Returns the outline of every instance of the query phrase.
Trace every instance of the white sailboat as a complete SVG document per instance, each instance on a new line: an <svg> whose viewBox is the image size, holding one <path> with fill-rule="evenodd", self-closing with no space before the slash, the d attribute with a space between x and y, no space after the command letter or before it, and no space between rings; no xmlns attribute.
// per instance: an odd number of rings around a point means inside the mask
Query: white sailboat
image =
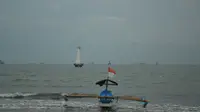
<svg viewBox="0 0 200 112"><path fill-rule="evenodd" d="M79 45L77 48L77 53L76 60L74 64L75 67L81 67L85 64L83 63L81 63L80 58L80 51L81 47Z"/></svg>

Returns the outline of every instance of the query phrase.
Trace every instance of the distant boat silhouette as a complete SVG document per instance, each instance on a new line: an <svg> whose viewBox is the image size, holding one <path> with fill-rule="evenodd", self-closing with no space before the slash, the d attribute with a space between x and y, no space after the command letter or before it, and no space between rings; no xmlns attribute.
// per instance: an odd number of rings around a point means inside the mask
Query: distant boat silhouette
<svg viewBox="0 0 200 112"><path fill-rule="evenodd" d="M4 61L0 60L0 64L5 64Z"/></svg>
<svg viewBox="0 0 200 112"><path fill-rule="evenodd" d="M144 65L146 63L141 63L139 64Z"/></svg>
<svg viewBox="0 0 200 112"><path fill-rule="evenodd" d="M111 62L109 61L108 65L111 65Z"/></svg>
<svg viewBox="0 0 200 112"><path fill-rule="evenodd" d="M156 66L157 65L160 63L156 62Z"/></svg>

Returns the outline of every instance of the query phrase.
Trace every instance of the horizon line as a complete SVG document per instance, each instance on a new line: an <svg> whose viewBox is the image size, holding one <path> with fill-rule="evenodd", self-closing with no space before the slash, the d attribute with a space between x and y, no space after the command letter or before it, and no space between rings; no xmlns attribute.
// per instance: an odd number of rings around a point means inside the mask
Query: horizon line
<svg viewBox="0 0 200 112"><path fill-rule="evenodd" d="M4 64L0 64L1 65L73 65L73 63L6 63ZM196 64L188 63L162 63L157 65L200 65L200 63ZM127 63L123 64L112 63L112 65L155 65L157 64L149 63L139 63L125 64ZM108 65L108 64L94 63L95 64L90 63L87 63L83 65Z"/></svg>

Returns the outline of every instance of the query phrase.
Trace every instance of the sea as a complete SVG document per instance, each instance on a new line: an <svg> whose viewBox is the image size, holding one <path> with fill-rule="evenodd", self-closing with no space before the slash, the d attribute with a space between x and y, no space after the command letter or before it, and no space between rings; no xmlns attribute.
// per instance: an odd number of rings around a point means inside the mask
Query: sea
<svg viewBox="0 0 200 112"><path fill-rule="evenodd" d="M0 112L102 112L106 111L119 112L200 112L200 65L157 65L143 64L121 65L110 65L116 71L116 75L111 79L118 83L118 86L108 86L114 95L128 95L140 97L150 101L146 108L143 108L141 102L133 101L119 100L115 108L108 110L101 109L98 105L98 99L90 99L82 98L70 99L66 101L62 98L62 94L81 93L100 94L98 93L106 87L101 87L95 84L96 82L106 78L108 75L107 71L108 69L108 65L94 64L86 64L81 68L76 68L72 65L68 64L5 64L0 66Z"/></svg>

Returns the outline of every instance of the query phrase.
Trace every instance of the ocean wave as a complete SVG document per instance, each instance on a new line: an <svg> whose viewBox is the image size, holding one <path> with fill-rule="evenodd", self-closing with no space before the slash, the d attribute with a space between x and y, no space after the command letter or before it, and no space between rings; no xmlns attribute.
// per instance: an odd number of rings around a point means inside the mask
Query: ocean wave
<svg viewBox="0 0 200 112"><path fill-rule="evenodd" d="M16 82L21 82L19 81L28 82L33 81L34 82L39 81L35 79L23 78L18 78L11 81Z"/></svg>
<svg viewBox="0 0 200 112"><path fill-rule="evenodd" d="M153 85L166 84L168 82L162 81L158 82L152 82Z"/></svg>
<svg viewBox="0 0 200 112"><path fill-rule="evenodd" d="M35 95L37 94L35 93L21 93L18 92L14 93L10 93L0 94L0 98L21 98L30 96Z"/></svg>
<svg viewBox="0 0 200 112"><path fill-rule="evenodd" d="M27 84L14 84L11 86L16 87L37 87L37 85Z"/></svg>
<svg viewBox="0 0 200 112"><path fill-rule="evenodd" d="M65 102L63 101L45 100L18 100L16 101L10 101L3 104L0 104L0 109L22 109L26 108L31 109L45 109L43 110L50 109L48 110L58 109L62 110L63 109L67 111L70 110L79 110L79 111L83 110L83 111L87 110L87 112L91 111L90 110L94 111L98 111L99 108L98 103L94 102L82 101L69 101ZM200 110L200 106L196 107L189 106L185 106L173 104L162 104L164 105L158 104L150 104L146 107L148 108L142 108L141 104L134 102L133 103L129 102L122 102L115 105L117 106L113 107L118 111L123 111L142 112L146 111L149 112L199 112Z"/></svg>
<svg viewBox="0 0 200 112"><path fill-rule="evenodd" d="M23 93L17 92L15 93L10 93L0 94L0 98L3 99L55 99L53 100L57 99L58 100L62 98L62 94L60 93Z"/></svg>
<svg viewBox="0 0 200 112"><path fill-rule="evenodd" d="M44 87L57 88L67 88L65 87L70 88L82 88L84 86L80 85L78 86L74 86L60 85L53 85L45 84Z"/></svg>
<svg viewBox="0 0 200 112"><path fill-rule="evenodd" d="M91 102L86 101L84 100L80 100L76 101L70 100L66 102L64 100L62 96L67 93L22 93L19 92L15 93L0 94L1 103L0 104L0 109L15 109L30 108L28 109L35 108L45 109L48 108L55 108L59 109L65 107L63 108L78 109L76 108L87 109L96 108L98 107L98 103L93 101L98 101L94 99L94 100ZM117 109L128 111L141 112L139 111L144 112L142 111L147 110L149 112L195 112L200 112L200 106L195 106L197 107L191 106L185 106L177 104L152 104L150 103L148 104L146 109L142 108L142 104L138 102L130 101L126 101L120 100L117 105ZM13 99L11 100L6 100L8 99ZM14 100L14 99L18 99L19 100ZM4 100L3 102L1 101Z"/></svg>

